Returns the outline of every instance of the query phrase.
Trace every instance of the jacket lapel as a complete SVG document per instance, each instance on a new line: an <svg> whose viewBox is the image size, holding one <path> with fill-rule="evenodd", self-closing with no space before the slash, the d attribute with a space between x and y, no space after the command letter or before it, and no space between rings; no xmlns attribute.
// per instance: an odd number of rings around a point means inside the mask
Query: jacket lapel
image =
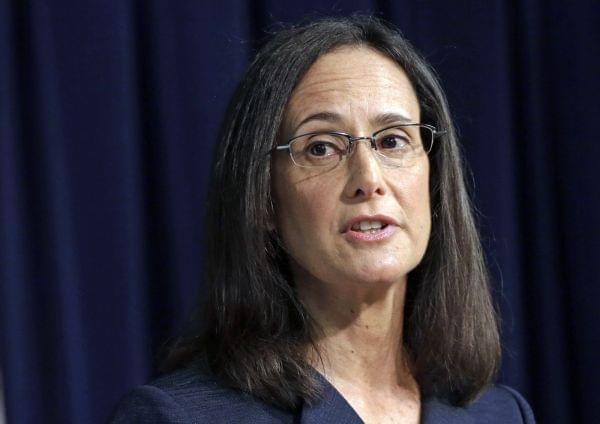
<svg viewBox="0 0 600 424"><path fill-rule="evenodd" d="M295 421L304 424L322 424L326 423L347 424L359 424L363 422L357 413L336 389L321 375L317 374L318 379L323 383L323 393L318 402L312 405L305 404L301 409L299 415ZM474 424L473 418L463 409L454 407L435 398L427 398L422 401L421 420L421 424Z"/></svg>
<svg viewBox="0 0 600 424"><path fill-rule="evenodd" d="M422 401L421 420L421 424L474 424L475 422L472 416L469 415L465 409L454 407L435 398L429 398Z"/></svg>
<svg viewBox="0 0 600 424"><path fill-rule="evenodd" d="M351 424L359 424L364 422L362 420L354 410L335 388L323 378L320 379L323 380L323 393L317 404L309 405L305 404L300 413L299 422L302 424L319 424L328 423Z"/></svg>

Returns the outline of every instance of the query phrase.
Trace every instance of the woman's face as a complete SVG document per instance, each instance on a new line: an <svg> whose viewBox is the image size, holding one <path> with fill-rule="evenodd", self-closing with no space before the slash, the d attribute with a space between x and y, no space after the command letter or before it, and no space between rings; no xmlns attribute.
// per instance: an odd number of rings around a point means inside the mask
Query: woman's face
<svg viewBox="0 0 600 424"><path fill-rule="evenodd" d="M350 155L334 168L305 168L294 165L286 151L277 152L273 165L273 188L277 226L292 263L292 271L297 284L315 282L335 287L382 286L405 280L407 274L418 265L424 255L430 234L429 160L424 152L411 167L393 168L384 166L367 142L359 142ZM392 60L369 47L342 47L324 55L315 62L294 90L286 109L280 145L293 136L318 131L339 131L358 136L369 136L378 130L402 122L402 117L413 123L420 123L420 110L414 90L404 71ZM359 222L380 221L385 228L365 231L351 228Z"/></svg>

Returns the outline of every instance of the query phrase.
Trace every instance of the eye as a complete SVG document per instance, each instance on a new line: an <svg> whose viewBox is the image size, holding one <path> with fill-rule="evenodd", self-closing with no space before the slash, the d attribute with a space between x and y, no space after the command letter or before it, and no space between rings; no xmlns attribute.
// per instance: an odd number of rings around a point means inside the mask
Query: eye
<svg viewBox="0 0 600 424"><path fill-rule="evenodd" d="M306 149L307 153L313 156L327 156L332 155L339 154L339 150L337 146L329 142L323 141L316 141L309 144Z"/></svg>
<svg viewBox="0 0 600 424"><path fill-rule="evenodd" d="M304 148L302 149L305 155L315 158L333 156L342 154L345 148L345 143L342 137L334 134L320 134L309 135L303 142Z"/></svg>
<svg viewBox="0 0 600 424"><path fill-rule="evenodd" d="M312 133L298 137L292 141L291 150L292 157L295 163L301 166L323 166L338 163L347 150L347 141L344 135L332 133Z"/></svg>
<svg viewBox="0 0 600 424"><path fill-rule="evenodd" d="M382 150L386 150L403 149L409 146L411 142L410 138L405 134L387 134L379 138L379 146Z"/></svg>

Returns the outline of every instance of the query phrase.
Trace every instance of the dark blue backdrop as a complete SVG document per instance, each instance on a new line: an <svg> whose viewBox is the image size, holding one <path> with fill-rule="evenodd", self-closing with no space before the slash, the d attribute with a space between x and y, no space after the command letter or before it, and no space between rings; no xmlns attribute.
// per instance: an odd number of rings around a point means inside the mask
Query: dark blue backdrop
<svg viewBox="0 0 600 424"><path fill-rule="evenodd" d="M600 6L591 2L549 0L321 2L222 0L218 6L196 1L16 1L0 0L0 351L9 423L68 422L103 422L120 395L151 377L158 347L179 328L192 307L201 267L202 220L211 151L226 102L257 44L279 21L296 22L303 17L345 14L356 11L375 12L398 25L436 67L447 90L469 164L475 202L494 281L494 291L503 313L504 364L500 379L526 394L540 422L598 422L600 406L600 342L598 304L600 297L600 191L597 184L600 153L599 136Z"/></svg>

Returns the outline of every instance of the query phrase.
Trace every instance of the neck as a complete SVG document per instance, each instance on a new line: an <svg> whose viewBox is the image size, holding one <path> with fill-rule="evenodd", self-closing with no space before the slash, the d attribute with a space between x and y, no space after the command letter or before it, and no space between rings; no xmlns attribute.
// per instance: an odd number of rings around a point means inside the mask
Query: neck
<svg viewBox="0 0 600 424"><path fill-rule="evenodd" d="M360 287L340 292L339 287L334 287L318 282L308 282L297 285L300 298L321 331L315 336L319 354L312 352L309 356L309 360L314 367L327 377L332 384L350 385L359 389L374 391L396 391L399 387L415 390L416 383L412 377L403 348L403 315L406 286L406 279L375 290L366 290Z"/></svg>

